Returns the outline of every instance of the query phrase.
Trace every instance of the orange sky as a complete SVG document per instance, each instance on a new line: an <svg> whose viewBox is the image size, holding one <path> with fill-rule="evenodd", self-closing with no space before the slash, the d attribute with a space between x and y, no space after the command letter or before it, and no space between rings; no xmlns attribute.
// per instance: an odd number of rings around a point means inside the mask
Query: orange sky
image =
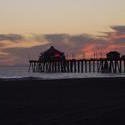
<svg viewBox="0 0 125 125"><path fill-rule="evenodd" d="M125 23L125 0L11 0L13 1L7 0L0 0L0 20L1 18L0 25L0 32L3 33L39 33L44 34L49 33L60 33L77 34L84 33L95 34L99 34L99 32L107 31L111 31L110 30L109 26L114 25L124 25Z"/></svg>
<svg viewBox="0 0 125 125"><path fill-rule="evenodd" d="M105 55L105 53L111 50L117 50L124 53L125 43L125 0L64 0L11 0L13 1L7 0L0 0L0 61L0 65L19 65L26 64L29 58L38 58L40 52L45 50L51 45L53 45L59 49L66 52L67 55L73 55L78 58L85 56L88 58L92 57L96 53L101 53L97 55ZM104 37L98 37L102 35Z"/></svg>

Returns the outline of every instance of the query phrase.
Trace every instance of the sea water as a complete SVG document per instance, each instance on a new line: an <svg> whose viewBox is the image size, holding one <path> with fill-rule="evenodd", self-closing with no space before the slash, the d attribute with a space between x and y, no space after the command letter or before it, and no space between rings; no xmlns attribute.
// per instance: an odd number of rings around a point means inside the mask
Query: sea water
<svg viewBox="0 0 125 125"><path fill-rule="evenodd" d="M28 67L26 66L17 66L19 67L15 66L16 67L12 66L11 67L9 66L7 67L0 67L0 78L8 79L9 78L17 78L15 79L22 78L26 78L30 77L44 79L60 79L75 78L90 78L105 77L125 77L125 73L120 73L122 74L118 73L117 74L111 73L96 73L98 72L94 73L38 73L28 72Z"/></svg>

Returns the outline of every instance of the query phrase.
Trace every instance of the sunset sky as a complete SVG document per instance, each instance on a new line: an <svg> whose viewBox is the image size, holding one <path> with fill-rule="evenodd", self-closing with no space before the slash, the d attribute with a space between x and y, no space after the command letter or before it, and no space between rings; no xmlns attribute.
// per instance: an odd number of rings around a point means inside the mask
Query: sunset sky
<svg viewBox="0 0 125 125"><path fill-rule="evenodd" d="M87 56L91 56L95 52L101 52L105 53L111 50L118 50L124 54L125 46L125 0L0 0L0 65L18 65L27 64L28 60L34 58L38 58L40 52L46 49L51 45L55 46L62 51L65 51L67 55L74 55L77 57L82 57L85 52Z"/></svg>

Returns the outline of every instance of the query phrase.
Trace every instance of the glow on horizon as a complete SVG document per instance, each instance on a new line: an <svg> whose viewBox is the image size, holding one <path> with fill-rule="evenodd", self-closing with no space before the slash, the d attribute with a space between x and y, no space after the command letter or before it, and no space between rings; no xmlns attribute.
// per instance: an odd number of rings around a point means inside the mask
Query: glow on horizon
<svg viewBox="0 0 125 125"><path fill-rule="evenodd" d="M50 0L10 0L1 0L0 3L0 33L44 33L42 34L51 33L62 33L77 34L81 33L98 34L101 32L110 31L109 26L116 25L125 25L125 0Z"/></svg>

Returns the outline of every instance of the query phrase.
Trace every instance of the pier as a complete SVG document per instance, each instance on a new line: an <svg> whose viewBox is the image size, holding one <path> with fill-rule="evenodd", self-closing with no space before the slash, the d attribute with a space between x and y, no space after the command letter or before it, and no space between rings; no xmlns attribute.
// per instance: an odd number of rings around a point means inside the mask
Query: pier
<svg viewBox="0 0 125 125"><path fill-rule="evenodd" d="M39 59L37 60L29 60L30 65L29 67L29 71L36 72L40 72L57 73L92 73L90 72L97 73L95 72L102 73L125 73L125 55L121 56L119 52L115 51L112 51L106 54L106 58L101 58L81 59L66 59L65 54L56 49L52 46L49 49L44 52L41 53Z"/></svg>
<svg viewBox="0 0 125 125"><path fill-rule="evenodd" d="M29 67L29 71L36 72L47 72L52 73L50 72L55 73L86 73L90 72L89 73L93 72L93 73L97 72L104 73L125 73L125 60L123 59L116 60L100 59L83 59L79 60L71 59L73 60L56 61L39 61L31 60L29 61L30 65Z"/></svg>

